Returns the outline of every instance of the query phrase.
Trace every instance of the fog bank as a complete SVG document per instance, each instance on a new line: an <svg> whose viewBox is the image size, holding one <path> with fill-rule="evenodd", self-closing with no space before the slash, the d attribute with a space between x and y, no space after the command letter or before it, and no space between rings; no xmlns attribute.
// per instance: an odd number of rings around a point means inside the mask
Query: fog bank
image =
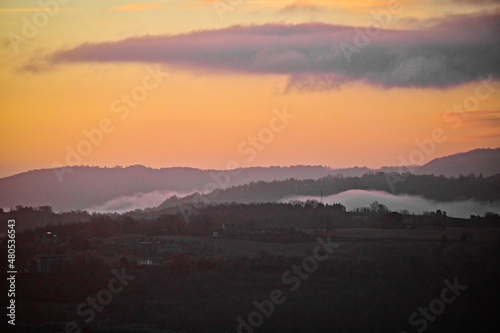
<svg viewBox="0 0 500 333"><path fill-rule="evenodd" d="M178 192L167 190L162 191L154 191L146 193L140 193L130 196L121 196L108 201L100 205L93 206L85 210L91 213L95 212L100 213L124 213L138 209L142 209L156 207L169 198L175 195L180 197L192 194L193 192Z"/></svg>
<svg viewBox="0 0 500 333"><path fill-rule="evenodd" d="M486 212L491 212L500 213L500 202L483 203L471 200L451 202L437 202L416 196L404 195L395 195L385 192L377 191L355 190L350 190L341 193L324 197L322 201L326 204L340 203L344 205L348 211L361 207L369 207L370 203L376 201L387 206L392 211L399 211L405 209L412 213L421 214L425 211L435 211L439 209L446 212L448 216L455 217L468 218L472 215L479 215L483 216ZM295 196L282 201L288 202L294 200L306 201L307 200L321 200L320 196Z"/></svg>

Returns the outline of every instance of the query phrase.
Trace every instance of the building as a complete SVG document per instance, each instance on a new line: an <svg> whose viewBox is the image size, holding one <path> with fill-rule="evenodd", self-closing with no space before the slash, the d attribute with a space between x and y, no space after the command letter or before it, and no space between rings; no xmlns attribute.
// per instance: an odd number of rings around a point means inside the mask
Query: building
<svg viewBox="0 0 500 333"><path fill-rule="evenodd" d="M43 244L50 245L55 245L59 244L59 240L58 236L50 232L45 232L47 233L38 234L36 237L36 244L39 245Z"/></svg>

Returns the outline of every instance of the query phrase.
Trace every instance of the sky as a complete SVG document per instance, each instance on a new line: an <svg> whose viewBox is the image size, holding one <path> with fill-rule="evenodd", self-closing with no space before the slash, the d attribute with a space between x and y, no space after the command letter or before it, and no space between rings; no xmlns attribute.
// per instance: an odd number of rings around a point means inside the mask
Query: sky
<svg viewBox="0 0 500 333"><path fill-rule="evenodd" d="M353 0L349 1L229 0L154 0L143 2L116 0L0 0L0 178L29 170L77 165L108 166L140 164L156 168L184 166L206 169L231 169L237 167L283 165L321 165L337 168L364 166L375 168L388 165L423 164L435 158L479 148L500 148L500 0Z"/></svg>

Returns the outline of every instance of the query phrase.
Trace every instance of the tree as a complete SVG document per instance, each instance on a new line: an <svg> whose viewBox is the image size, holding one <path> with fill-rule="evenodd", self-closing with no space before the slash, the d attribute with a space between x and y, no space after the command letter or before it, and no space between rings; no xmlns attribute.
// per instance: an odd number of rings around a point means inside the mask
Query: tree
<svg viewBox="0 0 500 333"><path fill-rule="evenodd" d="M341 213L345 213L346 211L346 207L340 203L335 203L330 206L336 211Z"/></svg>
<svg viewBox="0 0 500 333"><path fill-rule="evenodd" d="M486 212L484 216L485 219L492 220L500 218L500 215L493 212Z"/></svg>
<svg viewBox="0 0 500 333"><path fill-rule="evenodd" d="M376 201L375 201L370 204L370 212L376 214L385 214L389 213L389 211L388 207L383 204L381 204Z"/></svg>
<svg viewBox="0 0 500 333"><path fill-rule="evenodd" d="M41 206L37 209L41 212L48 213L52 213L53 211L52 207L47 205L45 206Z"/></svg>
<svg viewBox="0 0 500 333"><path fill-rule="evenodd" d="M378 214L385 214L390 212L387 206L383 204L379 204L378 209Z"/></svg>
<svg viewBox="0 0 500 333"><path fill-rule="evenodd" d="M379 204L378 201L375 201L370 204L370 212L375 213L377 213Z"/></svg>
<svg viewBox="0 0 500 333"><path fill-rule="evenodd" d="M435 216L442 217L446 217L447 215L448 214L444 211L440 211L442 210L438 209L435 214L437 215Z"/></svg>
<svg viewBox="0 0 500 333"><path fill-rule="evenodd" d="M313 199L314 200L307 200L304 207L307 208L315 208L317 207L319 203L318 201Z"/></svg>

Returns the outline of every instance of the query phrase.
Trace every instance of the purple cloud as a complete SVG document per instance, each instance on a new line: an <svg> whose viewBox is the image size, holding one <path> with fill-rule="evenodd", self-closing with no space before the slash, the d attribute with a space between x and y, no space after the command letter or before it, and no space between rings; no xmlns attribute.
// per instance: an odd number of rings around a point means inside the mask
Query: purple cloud
<svg viewBox="0 0 500 333"><path fill-rule="evenodd" d="M189 69L200 69L218 72L233 72L259 74L282 74L290 76L289 89L310 90L335 88L344 83L358 81L385 87L449 87L473 81L479 77L492 75L497 81L500 77L500 15L484 15L472 17L456 17L420 30L388 30L321 24L238 26L217 30L198 31L180 35L146 36L105 43L86 43L72 49L58 51L45 59L51 65L86 62L111 63L122 62L163 63L171 66Z"/></svg>

